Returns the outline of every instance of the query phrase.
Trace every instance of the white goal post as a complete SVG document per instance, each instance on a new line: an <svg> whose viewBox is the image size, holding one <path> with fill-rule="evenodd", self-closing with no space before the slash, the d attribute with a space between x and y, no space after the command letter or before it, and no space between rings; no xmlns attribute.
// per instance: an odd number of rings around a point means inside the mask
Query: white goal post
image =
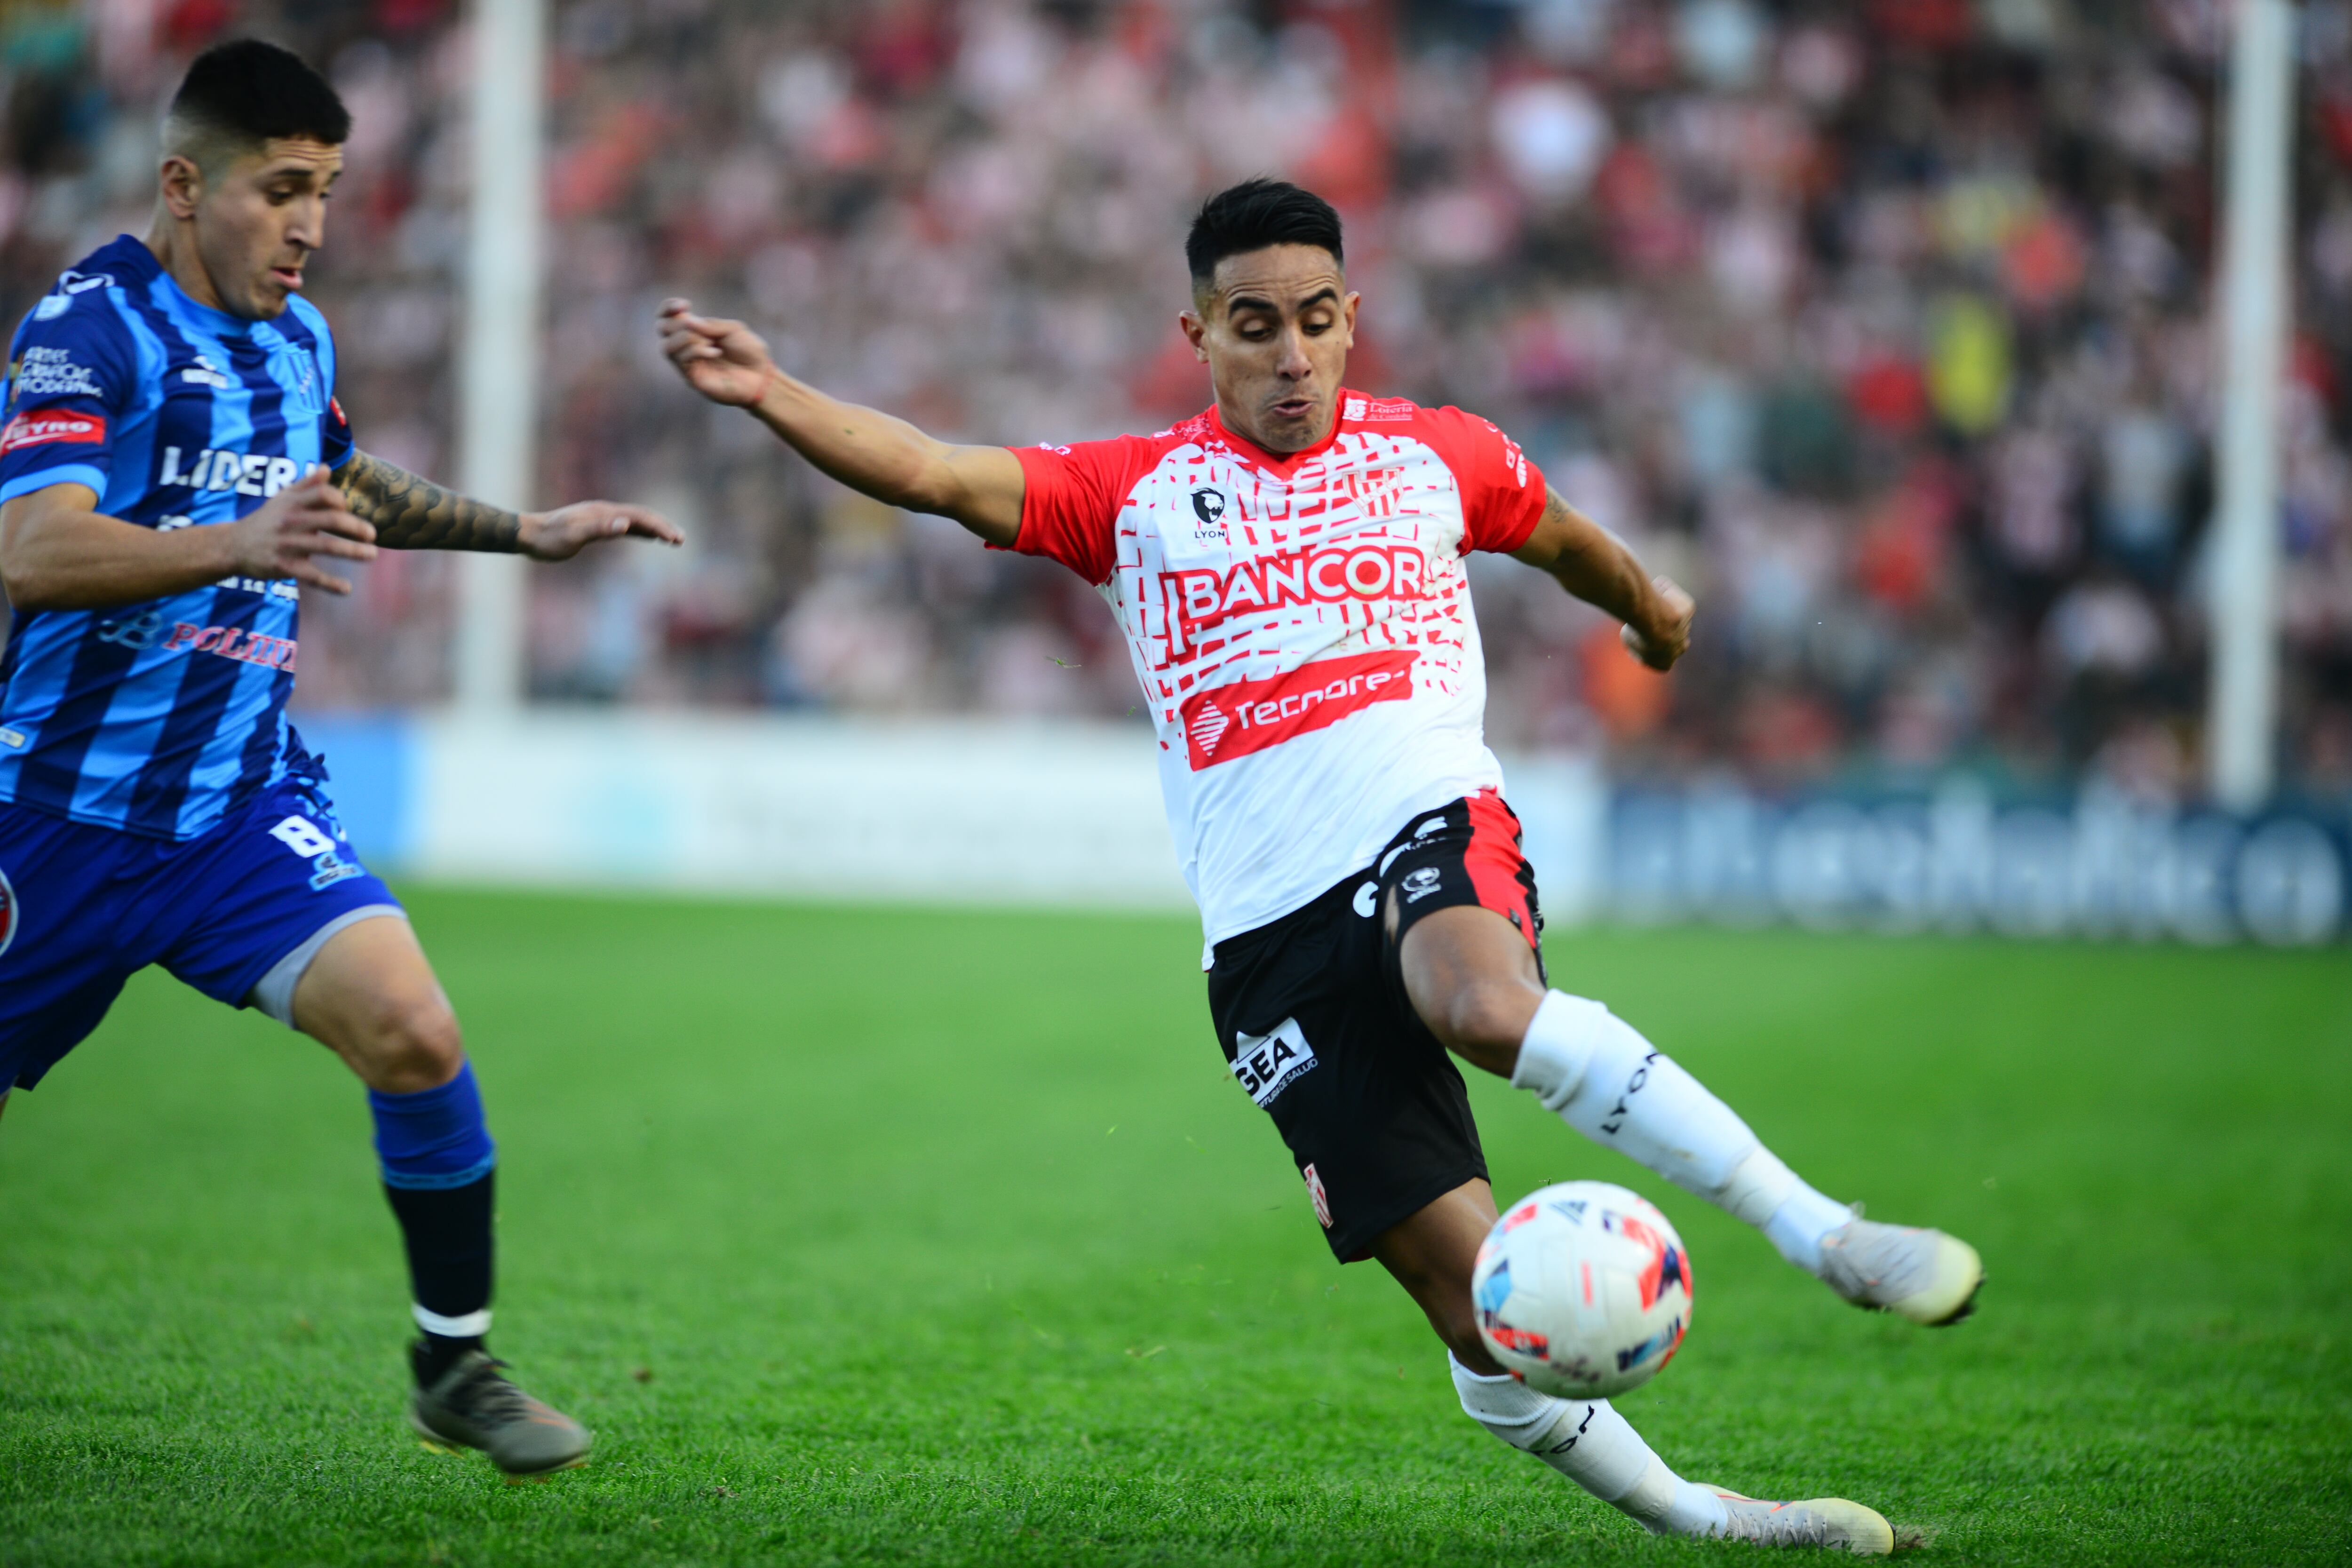
<svg viewBox="0 0 2352 1568"><path fill-rule="evenodd" d="M2259 810L2273 795L2278 709L2280 554L2278 396L2289 321L2294 11L2288 0L2236 0L2221 174L2224 217L2216 281L2219 371L2215 438L2218 500L2210 557L2210 641L2206 754L2209 792L2217 805L2240 813Z"/></svg>
<svg viewBox="0 0 2352 1568"><path fill-rule="evenodd" d="M457 412L458 482L467 494L520 510L534 505L538 391L541 375L545 0L475 0L472 9L474 74L471 100L471 189ZM526 691L526 562L512 555L469 553L459 556L454 675L460 712L492 717L520 708Z"/></svg>

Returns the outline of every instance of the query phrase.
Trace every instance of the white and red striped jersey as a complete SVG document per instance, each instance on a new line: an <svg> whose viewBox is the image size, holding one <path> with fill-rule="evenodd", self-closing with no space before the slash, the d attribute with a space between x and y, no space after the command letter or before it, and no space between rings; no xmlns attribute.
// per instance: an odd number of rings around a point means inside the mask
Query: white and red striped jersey
<svg viewBox="0 0 2352 1568"><path fill-rule="evenodd" d="M1310 450L1276 458L1225 429L1213 408L1155 436L1017 450L1027 480L1016 551L1057 559L1096 585L1118 618L1155 725L1165 806L1183 873L1201 908L1209 945L1278 919L1364 867L1413 814L1501 783L1499 764L1483 741L1486 672L1463 560L1470 550L1516 551L1541 518L1547 492L1542 475L1496 426L1466 413L1343 392L1332 435Z"/></svg>

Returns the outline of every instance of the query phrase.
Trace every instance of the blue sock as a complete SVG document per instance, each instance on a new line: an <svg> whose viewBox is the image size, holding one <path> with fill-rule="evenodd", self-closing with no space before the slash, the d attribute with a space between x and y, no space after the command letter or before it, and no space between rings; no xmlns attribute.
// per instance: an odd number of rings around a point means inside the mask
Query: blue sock
<svg viewBox="0 0 2352 1568"><path fill-rule="evenodd" d="M478 1084L469 1061L451 1081L436 1089L410 1094L369 1093L377 1151L387 1197L403 1230L412 1280L415 1317L425 1337L413 1359L419 1384L432 1384L466 1350L478 1348L488 1326L493 1263L492 1218L495 1149L487 1129Z"/></svg>
<svg viewBox="0 0 2352 1568"><path fill-rule="evenodd" d="M495 1164L495 1148L488 1131L477 1081L469 1059L450 1081L435 1089L406 1094L391 1094L371 1089L368 1096L375 1124L375 1144L385 1185L404 1189L445 1189L467 1186L488 1173Z"/></svg>

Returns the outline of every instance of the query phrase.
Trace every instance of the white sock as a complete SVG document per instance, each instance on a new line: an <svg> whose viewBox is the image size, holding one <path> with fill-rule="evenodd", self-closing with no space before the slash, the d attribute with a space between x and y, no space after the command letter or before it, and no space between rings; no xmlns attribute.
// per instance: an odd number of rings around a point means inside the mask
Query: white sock
<svg viewBox="0 0 2352 1568"><path fill-rule="evenodd" d="M1465 1412L1504 1442L1534 1455L1594 1496L1629 1514L1654 1532L1682 1535L1714 1535L1727 1523L1726 1510L1713 1493L1681 1479L1659 1459L1625 1419L1605 1401L1570 1401L1542 1394L1507 1376L1474 1373L1448 1352L1453 1380Z"/></svg>
<svg viewBox="0 0 2352 1568"><path fill-rule="evenodd" d="M1541 1002L1522 1042L1511 1082L1528 1089L1572 1127L1606 1146L1616 1148L1666 1179L1765 1231L1786 1258L1817 1271L1821 1237L1851 1217L1846 1210L1803 1183L1766 1148L1741 1119L1688 1073L1599 1002L1552 991Z"/></svg>
<svg viewBox="0 0 2352 1568"><path fill-rule="evenodd" d="M1852 1220L1853 1212L1798 1180L1794 1190L1763 1226L1764 1232L1787 1260L1817 1275L1822 1268L1822 1242L1826 1236Z"/></svg>

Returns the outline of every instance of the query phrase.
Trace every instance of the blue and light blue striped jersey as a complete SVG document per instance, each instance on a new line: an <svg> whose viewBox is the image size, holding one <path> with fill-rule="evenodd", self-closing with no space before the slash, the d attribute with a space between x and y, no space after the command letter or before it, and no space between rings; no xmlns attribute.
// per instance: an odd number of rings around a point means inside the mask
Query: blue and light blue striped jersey
<svg viewBox="0 0 2352 1568"><path fill-rule="evenodd" d="M10 346L5 426L0 428L0 502L52 485L76 483L97 492L99 512L157 531L226 523L249 513L317 464L339 468L352 448L348 425L333 395L336 351L322 315L299 296L276 321L245 321L197 303L177 286L142 241L125 235L69 268L19 327ZM0 799L97 825L176 841L194 837L308 758L283 714L295 676L299 594L294 583L235 577L165 598L89 610L21 610L0 663Z"/></svg>

